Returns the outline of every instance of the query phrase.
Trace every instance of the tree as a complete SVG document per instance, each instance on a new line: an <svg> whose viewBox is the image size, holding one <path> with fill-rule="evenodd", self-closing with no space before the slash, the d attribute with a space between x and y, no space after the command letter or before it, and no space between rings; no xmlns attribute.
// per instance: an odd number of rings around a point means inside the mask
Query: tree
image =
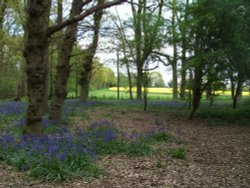
<svg viewBox="0 0 250 188"><path fill-rule="evenodd" d="M191 28L191 37L192 37L189 50L193 52L193 56L190 60L189 65L193 72L193 79L191 83L192 91L192 109L190 113L189 119L193 119L193 117L200 104L201 99L203 91L206 89L207 83L204 79L208 72L211 72L215 66L214 65L222 59L222 55L219 46L219 40L220 42L218 27L218 23L216 20L216 16L219 15L217 11L218 3L205 0L201 0L193 4L192 11L193 22Z"/></svg>
<svg viewBox="0 0 250 188"><path fill-rule="evenodd" d="M173 46L173 57L170 62L170 64L172 67L172 73L173 79L172 77L173 85L173 99L177 99L178 97L178 79L177 66L178 56L177 47L178 41L177 24L177 2L176 0L172 0L170 4L171 10L172 10L171 27L171 35L172 33L171 41L172 39L171 43Z"/></svg>
<svg viewBox="0 0 250 188"><path fill-rule="evenodd" d="M89 87L91 78L93 62L94 55L95 55L98 44L99 35L100 23L102 18L103 12L102 8L101 10L95 12L94 17L94 24L93 28L94 32L92 40L92 42L89 47L85 50L84 51L83 61L82 68L80 76L80 82L79 82L81 87L80 100L81 101L85 101L88 99ZM101 4L105 2L105 0L99 0L97 4Z"/></svg>
<svg viewBox="0 0 250 188"><path fill-rule="evenodd" d="M165 87L165 84L163 79L161 73L157 72L150 72L149 75L149 81L150 79L149 86L152 87Z"/></svg>
<svg viewBox="0 0 250 188"><path fill-rule="evenodd" d="M76 40L77 30L77 23L75 23L68 26L67 26L65 33L61 42L60 40L60 45L58 51L58 60L56 76L55 80L55 84L54 93L52 97L50 108L49 119L52 120L56 121L60 121L64 101L67 95L67 83L70 72L70 56L72 52L73 46ZM71 19L78 15L82 12L82 0L73 0L71 9L70 14L70 19Z"/></svg>
<svg viewBox="0 0 250 188"><path fill-rule="evenodd" d="M73 24L81 20L90 15L97 10L105 8L125 2L125 0L119 0L105 3L100 6L94 6L86 10L79 15L68 19L64 21L60 24L54 25L49 27L49 20L51 4L50 0L43 1L37 0L27 0L26 8L27 12L26 11L27 15L25 23L25 33L24 52L24 56L26 60L27 68L27 83L28 105L26 115L26 121L24 129L24 133L35 135L42 135L42 121L43 111L47 89L46 87L46 83L48 72L48 49L49 37L56 32L64 28L69 25ZM81 4L89 3L91 1L86 1Z"/></svg>
<svg viewBox="0 0 250 188"><path fill-rule="evenodd" d="M110 87L110 86L115 85L116 81L115 75L113 71L109 68L104 66L96 60L94 60L92 76L91 78L90 85L92 89L98 89Z"/></svg>
<svg viewBox="0 0 250 188"><path fill-rule="evenodd" d="M135 44L135 55L134 55L136 63L137 73L137 85L136 83L137 91L137 99L142 99L142 92L143 72L143 68L146 61L152 53L155 48L159 47L160 42L159 38L160 32L160 28L163 23L162 12L163 4L163 0L157 1L157 7L152 8L152 12L148 7L148 0L139 0L137 5L133 0L131 0L131 6L133 17L134 42Z"/></svg>
<svg viewBox="0 0 250 188"><path fill-rule="evenodd" d="M48 69L47 65L48 45L48 37L47 32L49 23L49 19L51 2L50 1L28 0L26 8L27 10L27 16L26 20L25 29L24 56L26 60L27 66L27 84L28 104L26 117L26 121L24 129L24 132L28 134L41 135L42 131L42 126L41 122L42 120L45 95L47 91L45 80L47 79L47 75Z"/></svg>
<svg viewBox="0 0 250 188"><path fill-rule="evenodd" d="M187 63L187 59L186 55L188 46L187 47L188 43L187 39L189 20L188 21L189 9L189 0L186 0L186 2L183 6L183 14L182 14L180 19L178 19L179 28L181 37L181 43L180 41L181 51L181 75L180 94L180 98L183 99L185 98L186 82Z"/></svg>

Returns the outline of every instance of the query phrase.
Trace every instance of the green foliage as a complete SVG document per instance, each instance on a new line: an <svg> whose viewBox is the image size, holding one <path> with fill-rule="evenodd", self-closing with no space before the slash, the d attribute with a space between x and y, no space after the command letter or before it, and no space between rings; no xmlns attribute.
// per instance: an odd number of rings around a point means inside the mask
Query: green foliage
<svg viewBox="0 0 250 188"><path fill-rule="evenodd" d="M96 144L97 150L97 154L103 155L110 154L116 154L123 153L130 156L143 156L152 155L154 152L151 147L147 144L142 142L128 143L117 140L113 140L115 141L107 142L97 142L97 146Z"/></svg>
<svg viewBox="0 0 250 188"><path fill-rule="evenodd" d="M149 81L150 79L149 87L165 87L165 84L162 76L161 73L157 72L150 72L149 75Z"/></svg>
<svg viewBox="0 0 250 188"><path fill-rule="evenodd" d="M173 142L177 141L176 137L175 137L172 135L168 134L164 132L157 132L159 133L154 133L152 136L140 139L144 142L151 143L167 142Z"/></svg>
<svg viewBox="0 0 250 188"><path fill-rule="evenodd" d="M172 158L179 159L185 159L186 157L187 152L185 148L175 148L170 150L170 155Z"/></svg>
<svg viewBox="0 0 250 188"><path fill-rule="evenodd" d="M98 62L95 62L93 66L94 67L91 79L90 86L93 89L98 89L105 88L110 86L115 85L116 81L115 75L113 71L109 68L104 66Z"/></svg>
<svg viewBox="0 0 250 188"><path fill-rule="evenodd" d="M223 105L227 107L214 106L210 107L206 106L202 107L197 113L197 117L201 118L206 120L208 125L212 126L221 125L239 124L242 125L249 125L250 118L249 117L249 106L241 104L240 108L239 108L235 110L229 107L231 106L225 104ZM224 109L227 108L227 110Z"/></svg>
<svg viewBox="0 0 250 188"><path fill-rule="evenodd" d="M29 175L33 177L37 178L43 181L62 181L71 179L79 177L86 177L87 179L91 179L101 174L102 170L92 163L90 163L88 158L85 156L73 156L67 160L62 162L57 160L48 160L50 161L43 160L39 165L35 166L29 171Z"/></svg>

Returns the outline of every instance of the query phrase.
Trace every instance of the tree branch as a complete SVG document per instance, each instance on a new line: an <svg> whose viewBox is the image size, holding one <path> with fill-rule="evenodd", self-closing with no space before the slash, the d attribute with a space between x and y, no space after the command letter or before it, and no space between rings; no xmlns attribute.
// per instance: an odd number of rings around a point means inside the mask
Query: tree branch
<svg viewBox="0 0 250 188"><path fill-rule="evenodd" d="M89 9L88 9L83 13L70 19L66 20L60 24L49 27L47 31L47 35L50 36L56 32L62 29L67 26L72 24L77 23L77 22L82 20L88 16L101 9L105 9L115 5L118 5L122 3L128 1L126 0L115 0L115 1L104 3L100 5L97 5Z"/></svg>
<svg viewBox="0 0 250 188"><path fill-rule="evenodd" d="M91 2L93 0L87 0L81 3L83 4L81 6L83 7Z"/></svg>

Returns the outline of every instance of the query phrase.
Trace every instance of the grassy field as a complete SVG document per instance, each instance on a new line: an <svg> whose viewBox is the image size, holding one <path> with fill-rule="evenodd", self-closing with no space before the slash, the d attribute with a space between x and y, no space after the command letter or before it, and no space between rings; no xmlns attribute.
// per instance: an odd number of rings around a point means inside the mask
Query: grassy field
<svg viewBox="0 0 250 188"><path fill-rule="evenodd" d="M113 100L116 100L117 98L117 89L116 87L112 87L110 88L90 91L90 99ZM149 88L148 99L151 100L171 100L172 98L172 88ZM222 100L224 101L231 100L231 95L230 91L217 91L215 100ZM122 87L121 89L120 87L120 99L129 99L129 93L128 88L126 88ZM248 92L243 92L242 95L246 98L250 97L250 93ZM133 88L133 96L135 99L136 95L135 88ZM68 95L72 97L75 95L73 94Z"/></svg>

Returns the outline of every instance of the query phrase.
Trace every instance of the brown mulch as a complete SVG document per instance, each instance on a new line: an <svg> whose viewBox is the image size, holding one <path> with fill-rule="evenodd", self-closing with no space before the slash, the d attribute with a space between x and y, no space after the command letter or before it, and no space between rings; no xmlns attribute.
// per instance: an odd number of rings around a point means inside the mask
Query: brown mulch
<svg viewBox="0 0 250 188"><path fill-rule="evenodd" d="M0 165L0 188L11 187L36 187L40 188L47 187L63 187L80 188L84 187L95 188L135 188L139 187L178 188L250 188L250 126L231 125L210 127L200 120L189 121L183 118L175 117L170 117L163 113L135 111L115 111L104 108L97 108L93 111L87 111L91 118L87 121L78 122L77 126L84 127L96 119L101 119L114 117L116 126L121 130L127 133L144 132L150 128L163 125L168 132L185 141L179 144L175 143L165 143L159 144L154 148L158 151L156 155L148 157L129 157L124 155L110 156L105 156L98 161L98 165L106 171L105 175L93 180L92 182L87 182L84 178L62 183L45 183L30 179L24 174L17 172L10 167L4 164ZM187 151L187 155L186 159L172 159L169 154L169 150L176 147L184 147Z"/></svg>

